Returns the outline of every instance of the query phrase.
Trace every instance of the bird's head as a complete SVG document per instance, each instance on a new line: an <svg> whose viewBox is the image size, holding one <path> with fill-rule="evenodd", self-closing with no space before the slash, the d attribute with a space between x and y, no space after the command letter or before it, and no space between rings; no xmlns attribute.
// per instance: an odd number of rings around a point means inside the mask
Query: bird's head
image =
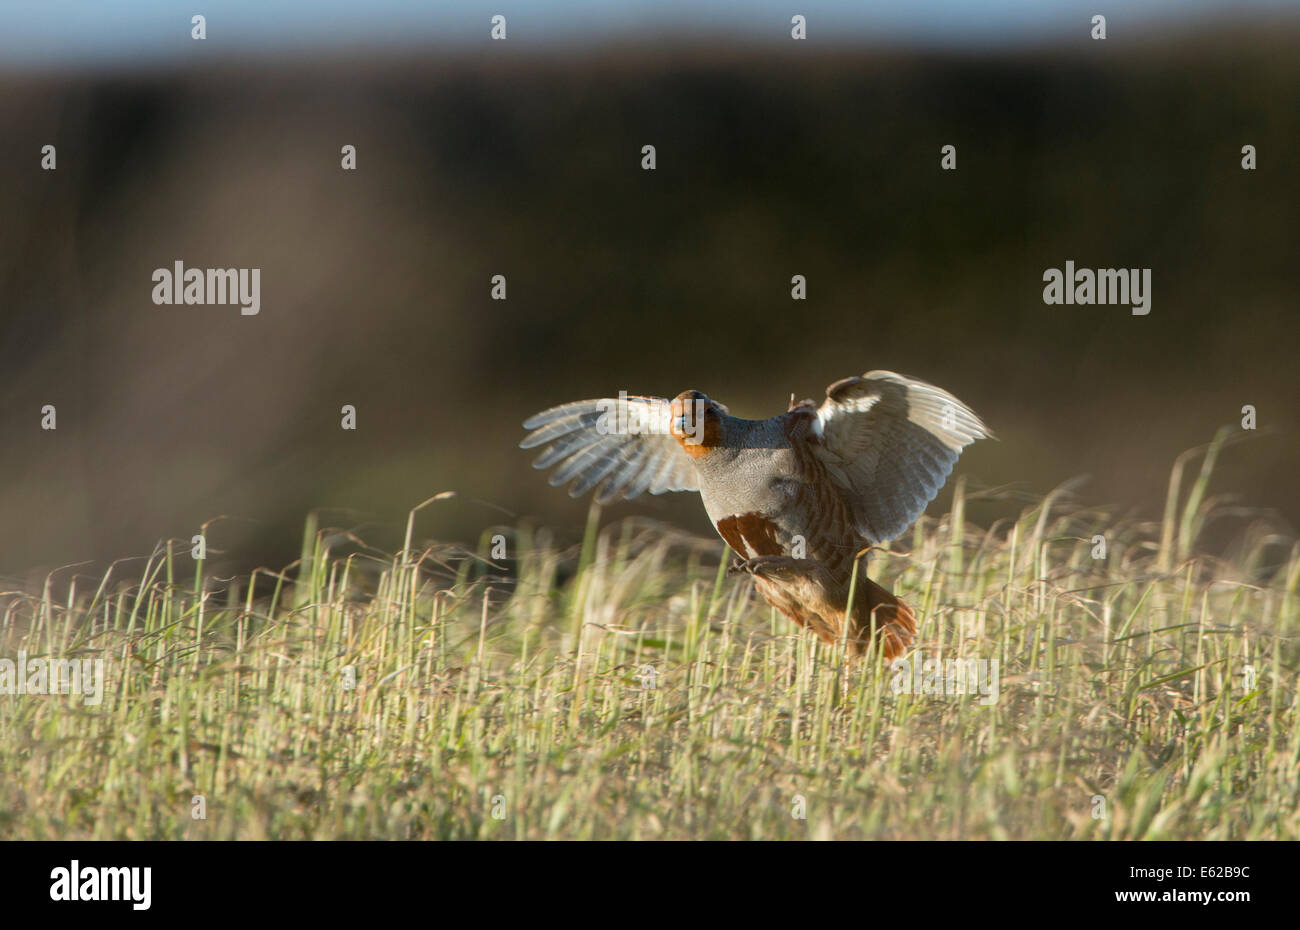
<svg viewBox="0 0 1300 930"><path fill-rule="evenodd" d="M671 401L670 432L688 454L697 457L720 443L722 434L722 419L725 409L702 392L695 390L689 390L681 393Z"/></svg>

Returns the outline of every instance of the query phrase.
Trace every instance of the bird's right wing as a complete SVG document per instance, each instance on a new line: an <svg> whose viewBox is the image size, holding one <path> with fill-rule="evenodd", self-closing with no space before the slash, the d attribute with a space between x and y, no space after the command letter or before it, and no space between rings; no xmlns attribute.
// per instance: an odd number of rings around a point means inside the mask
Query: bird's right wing
<svg viewBox="0 0 1300 930"><path fill-rule="evenodd" d="M670 491L699 491L695 464L670 431L670 401L660 397L626 396L619 398L591 399L561 405L535 414L522 424L530 432L519 445L525 449L546 445L533 465L540 470L561 463L548 481L554 487L573 481L568 493L574 498L599 485L596 501L603 504L618 499L632 499L645 492L659 494Z"/></svg>
<svg viewBox="0 0 1300 930"><path fill-rule="evenodd" d="M882 542L898 536L921 514L945 482L962 450L972 442L992 435L972 409L947 392L931 384L888 371L871 371L862 376L843 379L828 387L826 400L817 409L813 427L814 449L837 485L841 487L859 533L872 542Z"/></svg>

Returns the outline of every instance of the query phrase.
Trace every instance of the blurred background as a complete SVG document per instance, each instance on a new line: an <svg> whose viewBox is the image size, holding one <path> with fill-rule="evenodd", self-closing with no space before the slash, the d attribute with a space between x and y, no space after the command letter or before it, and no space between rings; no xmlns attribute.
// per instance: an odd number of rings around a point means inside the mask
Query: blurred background
<svg viewBox="0 0 1300 930"><path fill-rule="evenodd" d="M576 538L588 505L550 487L518 445L521 420L540 408L584 397L703 389L742 416L767 416L845 376L885 367L936 382L973 406L1001 438L971 448L958 467L971 487L1041 492L1086 473L1079 497L1158 519L1173 458L1256 406L1260 430L1224 453L1210 491L1271 514L1285 532L1300 524L1297 346L1300 111L1300 10L1284 3L1073 3L743 4L519 2L510 5L307 2L93 4L62 0L0 14L0 578L30 583L55 566L147 554L159 538L188 538L217 515L208 543L230 572L293 560L308 510L390 548L399 545L407 510L440 490L462 495L421 514L417 536L473 540L489 525L527 516ZM154 306L152 271L179 261L190 267L260 267L261 313L243 317L236 306ZM1082 267L1152 268L1152 311L1043 304L1043 272L1070 260ZM711 533L697 499L671 495L612 507ZM1019 508L1016 501L985 499L970 510L984 524ZM940 146L957 146L957 171L940 171ZM489 39L491 15L507 16L507 41ZM808 40L791 41L791 14L806 15ZM340 430L341 405L357 407L357 431ZM341 146L357 147L357 171L340 169ZM206 15L207 40L191 39L191 14ZM492 301L490 279L505 274L509 299ZM1090 39L1095 12L1107 15L1107 40ZM57 406L57 431L40 429L43 405ZM57 146L57 170L40 170L43 145ZM794 274L807 277L807 301L790 300ZM1241 170L1244 144L1257 148L1258 170ZM657 170L640 168L645 144L657 147Z"/></svg>

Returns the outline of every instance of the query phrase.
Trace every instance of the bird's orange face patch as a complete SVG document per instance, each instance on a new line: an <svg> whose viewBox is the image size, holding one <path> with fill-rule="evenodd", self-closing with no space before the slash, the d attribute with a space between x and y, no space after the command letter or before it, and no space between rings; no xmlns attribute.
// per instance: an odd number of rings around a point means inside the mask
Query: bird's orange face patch
<svg viewBox="0 0 1300 930"><path fill-rule="evenodd" d="M670 432L686 452L694 458L698 458L719 443L721 431L720 415L710 399L700 391L685 391L672 400L670 406Z"/></svg>

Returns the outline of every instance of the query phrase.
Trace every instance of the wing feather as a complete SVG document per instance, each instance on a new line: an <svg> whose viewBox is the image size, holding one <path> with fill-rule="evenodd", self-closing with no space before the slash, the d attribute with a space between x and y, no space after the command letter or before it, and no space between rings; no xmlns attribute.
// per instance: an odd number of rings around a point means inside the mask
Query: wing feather
<svg viewBox="0 0 1300 930"><path fill-rule="evenodd" d="M669 432L670 400L658 397L630 396L618 398L593 399L559 405L530 416L522 425L530 431L519 444L524 449L545 446L533 464L540 470L559 465L548 481L555 487L571 482L569 493L575 498L597 487L596 499L602 504L619 499L632 499L643 493L659 494L669 491L698 491L699 485L694 463Z"/></svg>
<svg viewBox="0 0 1300 930"><path fill-rule="evenodd" d="M848 503L856 530L872 542L882 542L898 536L920 515L946 482L962 450L973 441L993 436L977 415L954 396L931 384L888 371L871 371L861 376L844 379L828 387L826 400L819 407L813 429L813 446Z"/></svg>

